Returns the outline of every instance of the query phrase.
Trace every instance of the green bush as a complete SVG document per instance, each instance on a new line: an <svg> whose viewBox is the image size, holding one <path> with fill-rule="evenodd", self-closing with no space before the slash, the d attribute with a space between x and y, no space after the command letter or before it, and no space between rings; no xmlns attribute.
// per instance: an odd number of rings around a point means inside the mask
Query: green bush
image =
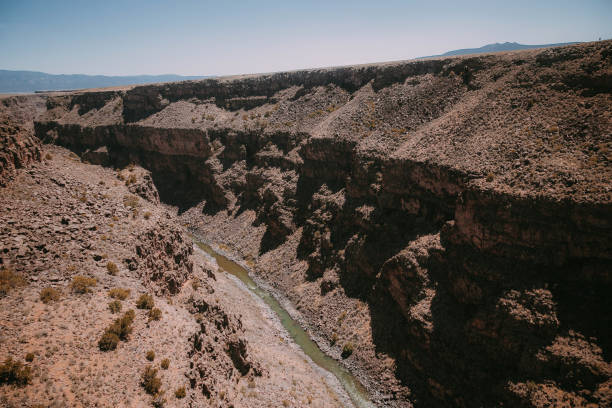
<svg viewBox="0 0 612 408"><path fill-rule="evenodd" d="M139 298L136 303L137 308L142 309L146 309L151 310L154 306L154 301L152 296L147 294L142 294Z"/></svg>

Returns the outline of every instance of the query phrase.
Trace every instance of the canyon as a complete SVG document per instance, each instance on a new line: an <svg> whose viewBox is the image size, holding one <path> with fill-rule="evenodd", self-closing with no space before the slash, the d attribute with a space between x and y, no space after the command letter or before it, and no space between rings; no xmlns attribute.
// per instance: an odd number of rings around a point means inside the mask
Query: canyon
<svg viewBox="0 0 612 408"><path fill-rule="evenodd" d="M44 160L45 148L69 163L114 177L132 172L138 182L117 186L147 202L162 227L147 233L141 224L123 245L136 245L135 253L121 257L121 269L158 272L131 278L160 295L177 295L200 320L197 338L214 338L243 354L238 358L206 360L204 348L188 352L193 364L191 387L199 389L211 406L233 406L219 395L221 389L230 389L235 377L206 383L213 370L230 367L239 383L241 376L277 378L261 350L266 340L241 341L247 318L229 317L242 313L235 293L232 302L188 299L184 285L192 279L194 256L200 279L215 289L219 284L202 271L216 269L209 259L192 251L187 232L201 237L219 252L242 263L257 282L267 287L327 354L345 366L363 384L375 406L386 407L612 406L612 300L612 40L546 49L209 79L115 89L14 97L3 100L5 141L0 156L2 188L18 186L19 169ZM315 399L325 406L348 403L340 390L336 399L320 391ZM2 254L3 264L19 265L18 255L7 250ZM212 356L225 356L223 346L210 342ZM298 367L305 379L314 368L306 363ZM261 406L244 400L234 406ZM176 311L178 318L186 320L189 312Z"/></svg>

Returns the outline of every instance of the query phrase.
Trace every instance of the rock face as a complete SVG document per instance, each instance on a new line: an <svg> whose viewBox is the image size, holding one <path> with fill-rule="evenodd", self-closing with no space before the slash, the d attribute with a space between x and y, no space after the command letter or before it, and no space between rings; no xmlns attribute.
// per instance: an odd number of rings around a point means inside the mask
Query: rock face
<svg viewBox="0 0 612 408"><path fill-rule="evenodd" d="M17 169L25 167L34 162L41 160L41 154L39 146L39 142L32 134L32 132L8 121L5 121L0 124L0 187L6 187L7 183L14 178Z"/></svg>
<svg viewBox="0 0 612 408"><path fill-rule="evenodd" d="M612 41L558 48L496 55L409 62L138 87L111 95L92 93L50 99L48 115L36 123L36 135L81 153L107 147L109 164L120 167L135 163L150 171L161 200L188 211L185 219L212 239L233 244L233 249L254 261L257 272L296 303L305 319L323 337L330 340L332 353L340 354L341 342L350 341L357 346L348 363L360 371L381 406L431 405L444 406L541 406L569 401L575 405L610 404L611 303L612 238L611 139ZM245 370L239 340L230 351Z"/></svg>

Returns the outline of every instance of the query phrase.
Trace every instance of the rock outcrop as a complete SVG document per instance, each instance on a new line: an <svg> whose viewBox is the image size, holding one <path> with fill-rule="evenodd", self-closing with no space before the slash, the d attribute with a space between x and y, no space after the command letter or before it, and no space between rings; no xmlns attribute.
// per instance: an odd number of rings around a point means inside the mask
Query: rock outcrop
<svg viewBox="0 0 612 408"><path fill-rule="evenodd" d="M36 123L36 135L82 154L106 147L109 165L123 167L133 162L150 171L161 200L188 211L185 219L210 238L233 245L233 249L254 262L255 271L295 303L308 325L329 341L332 355L350 341L356 346L347 363L359 371L379 405L496 406L503 404L538 407L554 401L572 401L573 405L610 404L610 294L612 262L611 117L612 41L565 47L504 54L384 64L137 87L110 95L97 93L49 99L49 114ZM230 352L245 368L239 340Z"/></svg>
<svg viewBox="0 0 612 408"><path fill-rule="evenodd" d="M41 161L41 154L39 146L39 141L33 136L32 132L25 129L20 126L5 120L0 126L0 187L5 187L14 177L17 169L25 167L34 162Z"/></svg>

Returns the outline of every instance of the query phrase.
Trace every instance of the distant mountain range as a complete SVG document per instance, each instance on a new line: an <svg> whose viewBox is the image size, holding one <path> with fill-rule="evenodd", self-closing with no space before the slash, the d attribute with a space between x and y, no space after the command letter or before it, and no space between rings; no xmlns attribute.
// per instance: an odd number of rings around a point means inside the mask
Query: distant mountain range
<svg viewBox="0 0 612 408"><path fill-rule="evenodd" d="M37 91L48 91L69 90L118 86L179 81L206 78L205 76L183 76L170 74L166 75L111 76L74 74L68 75L56 75L33 71L22 71L0 70L0 93L29 93ZM421 57L417 59L445 56L450 56L508 51L539 48L576 44L576 42L536 45L527 45L514 42L489 44L479 48L460 49L447 52L443 54Z"/></svg>
<svg viewBox="0 0 612 408"><path fill-rule="evenodd" d="M108 87L129 85L178 81L205 78L204 76L183 76L170 74L166 75L111 76L74 74L64 75L56 75L33 71L22 71L0 70L0 93L29 93L37 91L48 91L67 90Z"/></svg>
<svg viewBox="0 0 612 408"><path fill-rule="evenodd" d="M521 44L514 42L506 42L502 43L489 44L478 48L468 48L449 51L443 54L420 57L417 59L447 56L452 56L472 54L487 53L520 50L542 48L577 44L578 42L557 43L551 44L531 45Z"/></svg>

